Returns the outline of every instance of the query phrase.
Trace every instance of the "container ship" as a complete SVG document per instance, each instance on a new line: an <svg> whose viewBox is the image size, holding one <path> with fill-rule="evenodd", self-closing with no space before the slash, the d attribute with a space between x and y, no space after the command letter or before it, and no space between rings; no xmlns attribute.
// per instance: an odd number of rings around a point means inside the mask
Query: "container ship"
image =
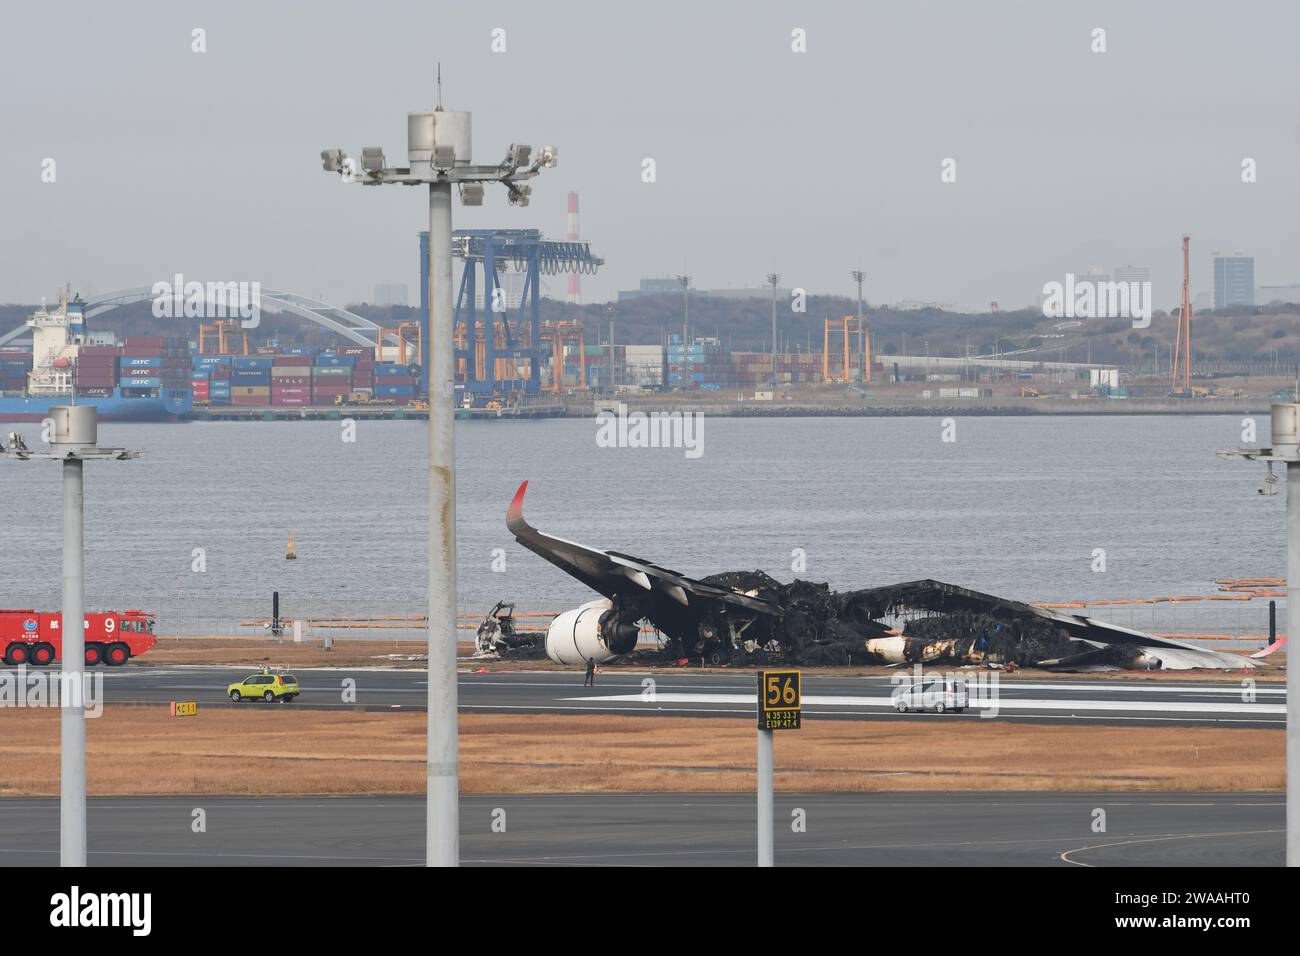
<svg viewBox="0 0 1300 956"><path fill-rule="evenodd" d="M0 422L43 421L52 405L71 403L96 406L100 421L173 421L189 413L193 400L188 342L183 338L161 337L126 338L121 345L113 343L112 337L90 333L85 324L85 303L78 297L61 296L58 309L47 309L44 304L25 322L32 329L33 345L31 353L0 350Z"/></svg>

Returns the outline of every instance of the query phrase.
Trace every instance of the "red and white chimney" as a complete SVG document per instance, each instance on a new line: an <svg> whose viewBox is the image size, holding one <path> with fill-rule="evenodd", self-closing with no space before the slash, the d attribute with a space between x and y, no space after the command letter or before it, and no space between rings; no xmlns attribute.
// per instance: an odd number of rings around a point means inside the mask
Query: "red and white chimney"
<svg viewBox="0 0 1300 956"><path fill-rule="evenodd" d="M579 241L578 192L569 192L568 197L567 239L571 241ZM572 304L581 304L580 276L576 271L569 274L568 283L567 301Z"/></svg>

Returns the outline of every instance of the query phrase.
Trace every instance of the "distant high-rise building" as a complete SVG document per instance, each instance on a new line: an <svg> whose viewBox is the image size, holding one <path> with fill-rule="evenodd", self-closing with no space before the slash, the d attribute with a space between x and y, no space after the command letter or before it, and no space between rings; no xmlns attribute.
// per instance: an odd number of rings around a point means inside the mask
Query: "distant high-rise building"
<svg viewBox="0 0 1300 956"><path fill-rule="evenodd" d="M751 299L768 300L772 298L773 290L770 286L743 288L732 288L708 290L704 290L700 293L715 298L724 299L747 300ZM792 289L778 287L776 291L776 297L778 301L791 302Z"/></svg>
<svg viewBox="0 0 1300 956"><path fill-rule="evenodd" d="M527 273L508 268L498 273L498 288L501 294L500 303L506 310L514 310L519 308L523 299L523 288ZM492 304L486 301L484 288L476 288L475 297L475 306L481 309L490 308Z"/></svg>
<svg viewBox="0 0 1300 956"><path fill-rule="evenodd" d="M1150 268L1128 264L1116 267L1113 271L1113 280L1119 282L1150 282Z"/></svg>
<svg viewBox="0 0 1300 956"><path fill-rule="evenodd" d="M1261 286L1256 289L1256 303L1263 305L1278 303L1300 304L1300 282L1283 285Z"/></svg>
<svg viewBox="0 0 1300 956"><path fill-rule="evenodd" d="M930 309L945 311L954 311L954 304L950 302L927 301L906 299L895 302L892 307L896 311L920 311Z"/></svg>
<svg viewBox="0 0 1300 956"><path fill-rule="evenodd" d="M373 304L379 306L401 306L405 307L409 305L408 288L405 283L390 282L377 284L374 286Z"/></svg>
<svg viewBox="0 0 1300 956"><path fill-rule="evenodd" d="M623 300L645 295L654 295L668 293L680 293L681 286L677 279L670 277L656 277L652 278L642 278L639 283L639 288L635 290L623 290L618 293L618 299Z"/></svg>
<svg viewBox="0 0 1300 956"><path fill-rule="evenodd" d="M1215 293L1215 309L1221 309L1233 306L1254 304L1254 258L1237 253L1232 255L1214 255Z"/></svg>

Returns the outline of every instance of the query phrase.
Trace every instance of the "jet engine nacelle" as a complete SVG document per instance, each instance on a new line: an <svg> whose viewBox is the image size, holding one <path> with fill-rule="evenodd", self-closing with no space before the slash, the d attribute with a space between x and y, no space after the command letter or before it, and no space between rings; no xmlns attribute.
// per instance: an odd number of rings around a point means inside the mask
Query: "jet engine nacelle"
<svg viewBox="0 0 1300 956"><path fill-rule="evenodd" d="M882 662L889 664L898 664L908 662L906 639L900 635L892 635L887 637L868 640L864 643L867 652L880 658Z"/></svg>
<svg viewBox="0 0 1300 956"><path fill-rule="evenodd" d="M639 630L636 624L619 623L611 601L601 598L556 616L548 628L545 640L545 650L548 658L555 663L576 665L585 663L590 657L599 663L628 652L635 648Z"/></svg>

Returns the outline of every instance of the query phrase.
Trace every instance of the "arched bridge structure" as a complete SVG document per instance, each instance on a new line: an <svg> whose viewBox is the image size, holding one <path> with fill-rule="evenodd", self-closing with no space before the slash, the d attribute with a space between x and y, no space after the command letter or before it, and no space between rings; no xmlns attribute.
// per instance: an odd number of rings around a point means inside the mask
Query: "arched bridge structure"
<svg viewBox="0 0 1300 956"><path fill-rule="evenodd" d="M354 343L375 348L381 327L362 316L295 293L262 289L260 293L260 309L271 314L291 314L313 323ZM123 306L154 299L153 286L115 291L86 299L86 316L90 318ZM0 346L30 333L29 327L24 324L0 335ZM218 305L225 307L225 299L209 298L206 283L204 289L204 301L215 309Z"/></svg>

